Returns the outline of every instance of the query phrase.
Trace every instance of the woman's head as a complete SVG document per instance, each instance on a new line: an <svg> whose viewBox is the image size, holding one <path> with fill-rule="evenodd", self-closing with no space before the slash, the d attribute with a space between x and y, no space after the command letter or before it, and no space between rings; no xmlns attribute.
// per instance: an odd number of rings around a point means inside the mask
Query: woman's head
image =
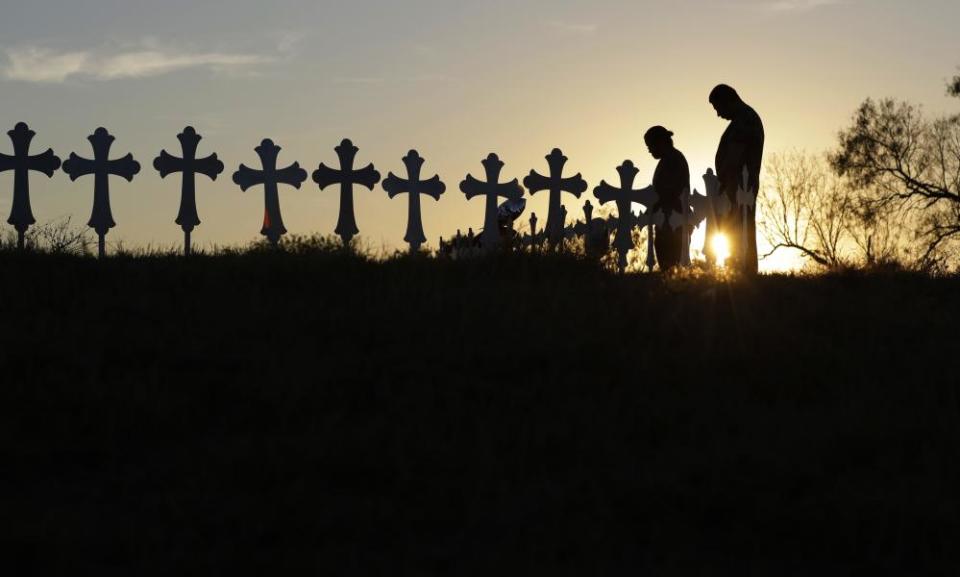
<svg viewBox="0 0 960 577"><path fill-rule="evenodd" d="M644 138L646 144L649 152L656 159L662 158L665 153L674 148L673 137L674 133L662 126L657 125L651 128L645 133Z"/></svg>

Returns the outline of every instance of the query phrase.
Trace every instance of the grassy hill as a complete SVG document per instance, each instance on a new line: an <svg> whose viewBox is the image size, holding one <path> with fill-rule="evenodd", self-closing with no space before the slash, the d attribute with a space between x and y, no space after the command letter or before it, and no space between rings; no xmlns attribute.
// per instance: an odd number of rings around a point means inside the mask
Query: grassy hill
<svg viewBox="0 0 960 577"><path fill-rule="evenodd" d="M704 574L812 575L953 574L960 565L960 363L960 280L907 275L763 276L753 280L616 276L573 258L508 257L460 262L400 258L382 262L326 251L300 253L94 259L0 254L0 437L2 445L0 557L6 575L337 574L552 574L557 575Z"/></svg>

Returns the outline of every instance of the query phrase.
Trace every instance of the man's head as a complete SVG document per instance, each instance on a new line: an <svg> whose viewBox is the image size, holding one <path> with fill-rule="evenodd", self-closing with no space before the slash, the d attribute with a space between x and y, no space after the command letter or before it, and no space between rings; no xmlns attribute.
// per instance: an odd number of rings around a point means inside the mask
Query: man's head
<svg viewBox="0 0 960 577"><path fill-rule="evenodd" d="M736 110L744 103L735 89L725 84L719 84L710 93L709 100L716 111L718 116L727 120L733 120Z"/></svg>
<svg viewBox="0 0 960 577"><path fill-rule="evenodd" d="M652 157L659 160L664 157L666 153L673 149L674 145L672 137L674 133L670 131L662 126L654 126L645 133L644 140Z"/></svg>

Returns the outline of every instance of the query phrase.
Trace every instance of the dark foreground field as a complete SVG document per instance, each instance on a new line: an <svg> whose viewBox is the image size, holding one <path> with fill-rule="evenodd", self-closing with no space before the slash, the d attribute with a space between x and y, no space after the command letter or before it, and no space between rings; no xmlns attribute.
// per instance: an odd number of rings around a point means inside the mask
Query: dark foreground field
<svg viewBox="0 0 960 577"><path fill-rule="evenodd" d="M0 484L0 574L9 575L636 575L646 568L654 575L956 575L960 568L960 281L909 276L762 277L750 283L612 276L575 261L514 259L461 263L397 260L379 264L333 255L252 255L209 258L84 259L0 256Z"/></svg>

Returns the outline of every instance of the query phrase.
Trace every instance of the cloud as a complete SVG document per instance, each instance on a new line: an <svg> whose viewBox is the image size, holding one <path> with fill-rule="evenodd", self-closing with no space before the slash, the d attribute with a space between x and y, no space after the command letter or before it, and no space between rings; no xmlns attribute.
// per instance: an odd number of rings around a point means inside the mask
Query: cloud
<svg viewBox="0 0 960 577"><path fill-rule="evenodd" d="M155 76L186 69L204 68L216 71L228 71L271 62L269 58L253 55L213 53L187 54L169 54L158 51L140 51L116 55L102 60L94 73L97 78L106 80L141 77Z"/></svg>
<svg viewBox="0 0 960 577"><path fill-rule="evenodd" d="M307 37L307 33L297 30L283 30L276 34L277 51L282 54L289 55L296 53L300 46Z"/></svg>
<svg viewBox="0 0 960 577"><path fill-rule="evenodd" d="M89 67L90 54L85 52L78 52L56 53L52 51L32 47L7 51L8 64L3 71L4 78L29 82L63 82L66 78L81 73Z"/></svg>
<svg viewBox="0 0 960 577"><path fill-rule="evenodd" d="M235 54L215 52L199 53L166 50L157 48L140 49L110 54L100 54L90 51L59 52L37 47L23 47L5 50L7 62L0 72L8 80L39 83L61 83L75 77L88 78L105 81L127 78L139 78L157 76L188 69L205 69L217 72L236 72L273 61L268 57L250 54Z"/></svg>
<svg viewBox="0 0 960 577"><path fill-rule="evenodd" d="M808 12L820 8L837 5L843 3L843 0L777 0L772 2L767 2L760 5L760 8L769 12L785 13Z"/></svg>
<svg viewBox="0 0 960 577"><path fill-rule="evenodd" d="M370 85L381 84L384 82L384 78L380 77L336 77L332 79L333 84L350 85Z"/></svg>
<svg viewBox="0 0 960 577"><path fill-rule="evenodd" d="M575 23L560 21L551 21L547 23L547 27L562 34L573 36L594 36L599 29L598 25L589 23Z"/></svg>

